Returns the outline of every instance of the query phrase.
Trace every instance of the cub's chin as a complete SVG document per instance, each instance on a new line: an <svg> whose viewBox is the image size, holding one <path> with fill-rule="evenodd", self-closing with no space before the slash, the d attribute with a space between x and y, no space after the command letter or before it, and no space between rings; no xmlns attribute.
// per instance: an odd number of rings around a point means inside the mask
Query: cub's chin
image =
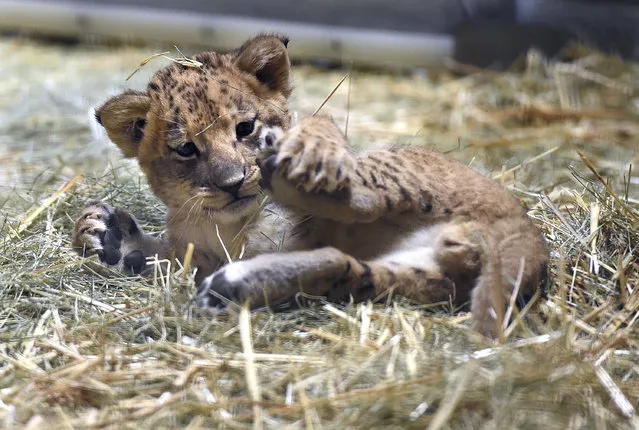
<svg viewBox="0 0 639 430"><path fill-rule="evenodd" d="M260 202L259 195L250 195L233 200L223 207L219 208L203 207L202 209L207 212L211 220L224 224L237 223L254 214L260 208Z"/></svg>

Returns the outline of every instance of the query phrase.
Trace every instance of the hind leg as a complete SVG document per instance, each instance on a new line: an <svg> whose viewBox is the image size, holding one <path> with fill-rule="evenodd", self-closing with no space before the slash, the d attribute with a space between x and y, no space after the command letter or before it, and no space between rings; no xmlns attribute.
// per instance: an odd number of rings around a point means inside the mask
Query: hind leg
<svg viewBox="0 0 639 430"><path fill-rule="evenodd" d="M542 237L529 219L523 217L499 220L489 225L474 222L453 225L441 232L436 245L436 260L442 269L443 273L455 280L460 285L466 285L471 291L471 307L473 328L484 335L494 338L498 338L503 324L503 316L516 286L520 297L528 297L539 287L545 272L548 256ZM520 272L522 276L517 287Z"/></svg>
<svg viewBox="0 0 639 430"><path fill-rule="evenodd" d="M324 297L332 301L347 301L352 297L356 302L385 296L390 293L401 295L425 303L446 301L455 294L453 283L438 272L432 261L432 248L420 255L421 249L412 253L416 256L410 264L402 260L383 259L365 262L354 258L334 248L322 248L317 250L263 255L247 260L231 263L204 280L198 292L198 304L204 307L223 307L230 301L239 304L249 301L252 309L293 299L299 293ZM422 256L428 259L419 260Z"/></svg>
<svg viewBox="0 0 639 430"><path fill-rule="evenodd" d="M494 241L497 252L489 256L488 261L481 263L487 266L486 270L482 269L482 273L473 294L473 302L472 307L474 326L477 330L494 338L499 337L504 325L503 315L510 301L514 288L518 290L518 300L527 301L537 290L545 288L544 284L547 274L548 252L541 235L528 219L503 221L496 226L501 229L502 236ZM488 301L492 302L492 308L487 307Z"/></svg>

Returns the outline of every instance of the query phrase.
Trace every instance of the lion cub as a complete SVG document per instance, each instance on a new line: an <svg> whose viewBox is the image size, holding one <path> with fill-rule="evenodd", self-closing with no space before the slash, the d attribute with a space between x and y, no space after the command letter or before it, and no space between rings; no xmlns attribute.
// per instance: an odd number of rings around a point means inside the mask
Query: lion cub
<svg viewBox="0 0 639 430"><path fill-rule="evenodd" d="M526 297L535 291L545 276L548 255L542 236L513 196L464 165L418 147L400 147L385 151L353 154L340 130L327 118L311 117L292 127L286 98L291 94L290 69L286 38L261 34L228 53L205 52L196 56L192 67L174 63L156 73L145 91L127 91L108 100L97 110L96 117L126 157L136 157L154 193L168 206L166 242L145 233L131 214L102 203L90 204L76 222L73 237L73 247L85 256L97 253L102 263L130 273L145 273L146 257L157 254L164 258L172 248L181 257L191 241L195 246L194 260L199 284L198 303L205 307L216 307L248 301L253 308L289 301L301 292L334 300L369 300L396 294L424 303L447 301L462 303L470 300L474 327L488 337L498 334L498 323L519 276L518 292ZM227 251L235 262L228 264Z"/></svg>

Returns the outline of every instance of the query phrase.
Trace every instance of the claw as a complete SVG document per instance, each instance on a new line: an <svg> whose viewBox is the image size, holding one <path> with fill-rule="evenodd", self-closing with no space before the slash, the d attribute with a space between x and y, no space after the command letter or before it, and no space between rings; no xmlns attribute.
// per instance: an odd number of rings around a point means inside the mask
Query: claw
<svg viewBox="0 0 639 430"><path fill-rule="evenodd" d="M278 195L277 185L273 185L272 174L269 170L276 171L287 182L299 192L306 193L318 193L325 192L329 193L349 187L348 176L352 170L354 163L343 142L337 141L341 135L332 122L315 119L310 119L288 131L286 135L274 141L269 140L266 134L262 139L263 143L260 155L260 167L262 171L262 184L276 196ZM333 127L335 132L335 139L329 134L317 132L316 127L323 129L327 127ZM271 152L276 155L274 168L265 165Z"/></svg>

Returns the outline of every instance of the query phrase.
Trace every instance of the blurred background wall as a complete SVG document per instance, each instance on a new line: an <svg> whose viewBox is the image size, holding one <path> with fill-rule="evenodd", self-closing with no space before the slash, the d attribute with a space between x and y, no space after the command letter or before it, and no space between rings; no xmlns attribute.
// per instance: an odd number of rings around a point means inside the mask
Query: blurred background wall
<svg viewBox="0 0 639 430"><path fill-rule="evenodd" d="M291 55L296 58L406 67L425 67L441 62L443 58L452 56L459 61L483 67L504 68L531 47L537 47L551 57L569 41L576 40L625 57L636 58L639 38L639 0L341 0L179 0L0 0L0 30L26 32L55 36L116 38L177 43L193 43L223 49L235 46L249 35L262 31L279 31L289 34L295 42L291 47Z"/></svg>

